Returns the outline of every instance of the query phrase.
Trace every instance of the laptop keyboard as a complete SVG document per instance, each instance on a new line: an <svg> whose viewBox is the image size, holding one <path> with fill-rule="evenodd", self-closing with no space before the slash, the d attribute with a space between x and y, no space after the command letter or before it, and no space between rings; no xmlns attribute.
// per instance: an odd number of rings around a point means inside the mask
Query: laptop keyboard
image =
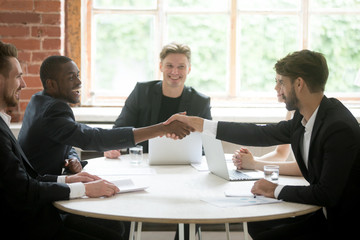
<svg viewBox="0 0 360 240"><path fill-rule="evenodd" d="M248 180L252 178L248 175L242 172L237 171L233 170L234 171L229 171L229 176L231 180Z"/></svg>

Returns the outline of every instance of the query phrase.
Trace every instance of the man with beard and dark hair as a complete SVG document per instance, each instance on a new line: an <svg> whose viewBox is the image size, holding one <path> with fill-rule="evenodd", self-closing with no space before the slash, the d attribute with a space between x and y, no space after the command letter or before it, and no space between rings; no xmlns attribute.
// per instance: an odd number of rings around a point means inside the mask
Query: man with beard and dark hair
<svg viewBox="0 0 360 240"><path fill-rule="evenodd" d="M302 216L278 220L248 223L249 232L254 239L340 239L351 238L357 235L357 221L353 219L360 214L359 196L360 182L360 131L359 124L356 119L351 113L339 100L332 98L327 98L324 94L328 73L327 61L321 53L307 50L302 50L288 55L275 64L276 78L281 85L281 93L285 101L287 110L296 110L293 119L275 124L260 126L253 124L209 121L198 117L191 117L178 114L171 117L165 124L178 120L188 124L198 131L215 136L218 139L242 145L255 146L269 146L283 144L291 144L294 155L304 178L309 182L309 186L301 186L279 185L263 179L255 182L251 190L253 194L280 199L285 201L323 206L321 210Z"/></svg>

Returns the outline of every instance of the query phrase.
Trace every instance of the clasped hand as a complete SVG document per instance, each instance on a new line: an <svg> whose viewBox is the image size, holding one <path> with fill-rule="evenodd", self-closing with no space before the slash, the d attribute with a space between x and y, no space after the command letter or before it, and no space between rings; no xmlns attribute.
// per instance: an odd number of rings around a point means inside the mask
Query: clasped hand
<svg viewBox="0 0 360 240"><path fill-rule="evenodd" d="M237 168L238 170L243 169L255 169L255 162L254 158L252 154L249 150L245 148L241 148L240 150L236 150L233 156L232 155L232 160L234 164Z"/></svg>

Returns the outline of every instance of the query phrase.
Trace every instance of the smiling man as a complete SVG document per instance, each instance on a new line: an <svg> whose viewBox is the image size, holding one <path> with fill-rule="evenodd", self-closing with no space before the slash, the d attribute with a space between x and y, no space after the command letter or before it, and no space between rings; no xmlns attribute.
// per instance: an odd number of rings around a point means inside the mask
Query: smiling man
<svg viewBox="0 0 360 240"><path fill-rule="evenodd" d="M81 171L82 167L79 162L79 158L73 148L73 146L86 150L90 150L105 151L125 147L131 147L138 143L154 137L161 136L168 132L174 132L180 139L190 133L191 129L179 122L175 125L169 128L164 128L160 124L139 129L128 127L113 129L92 128L84 124L76 122L74 115L69 103L78 103L80 95L81 81L79 78L79 70L77 66L70 58L63 56L51 56L44 60L40 69L40 77L45 91L34 94L31 99L26 109L21 130L18 137L20 145L28 157L35 169L42 174L62 174L63 167L71 165L71 172L77 172Z"/></svg>
<svg viewBox="0 0 360 240"><path fill-rule="evenodd" d="M207 119L211 119L210 102L210 98L198 92L192 87L185 86L186 79L191 70L191 51L188 45L177 43L171 43L164 46L160 54L160 62L159 66L160 70L163 74L163 80L144 82L137 83L134 89L127 99L120 115L115 122L114 128L126 126L143 127L148 125L160 123L167 120L172 115L179 112L185 112L190 116L198 116ZM105 151L105 156L109 158L116 158L120 156L120 150ZM145 153L148 153L148 140L141 144ZM188 232L188 225L185 225L185 231ZM178 232L175 238L178 239Z"/></svg>
<svg viewBox="0 0 360 240"><path fill-rule="evenodd" d="M159 66L160 70L163 74L163 81L157 81L141 82L137 83L134 89L127 99L120 115L115 122L114 128L126 126L143 127L148 125L162 122L166 120L175 113L187 111L187 115L194 116L198 116L207 119L211 119L210 104L210 98L198 92L192 87L185 86L186 79L191 70L191 51L188 45L177 43L171 43L164 46L160 54L160 62ZM116 158L120 156L120 150L106 152L105 156L111 158ZM148 152L148 141L142 143L144 152Z"/></svg>

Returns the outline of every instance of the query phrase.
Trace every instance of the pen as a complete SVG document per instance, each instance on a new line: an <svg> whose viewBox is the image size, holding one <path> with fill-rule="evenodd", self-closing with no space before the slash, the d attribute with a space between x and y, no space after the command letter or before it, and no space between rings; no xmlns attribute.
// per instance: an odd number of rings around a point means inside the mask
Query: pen
<svg viewBox="0 0 360 240"><path fill-rule="evenodd" d="M256 198L256 195L254 193L253 198Z"/></svg>

